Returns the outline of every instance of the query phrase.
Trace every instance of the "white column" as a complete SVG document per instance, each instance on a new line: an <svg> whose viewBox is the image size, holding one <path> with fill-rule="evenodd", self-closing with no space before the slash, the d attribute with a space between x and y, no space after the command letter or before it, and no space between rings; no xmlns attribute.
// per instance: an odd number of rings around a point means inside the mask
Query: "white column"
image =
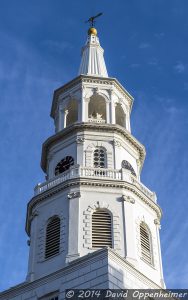
<svg viewBox="0 0 188 300"><path fill-rule="evenodd" d="M80 122L85 122L86 120L86 116L85 105L86 107L85 98L85 86L82 85L80 93L80 116L79 118Z"/></svg>
<svg viewBox="0 0 188 300"><path fill-rule="evenodd" d="M109 91L110 103L110 118L111 116L110 121L113 125L114 124L116 123L115 118L115 105L113 97L113 90L109 90L108 93Z"/></svg>
<svg viewBox="0 0 188 300"><path fill-rule="evenodd" d="M61 105L59 105L59 109L58 124L58 131L60 131L64 128L63 125L63 112L64 114L63 106Z"/></svg>
<svg viewBox="0 0 188 300"><path fill-rule="evenodd" d="M68 253L66 257L66 261L67 263L79 257L80 256L79 249L79 233L80 229L79 210L80 212L79 204L80 200L79 199L80 195L79 192L73 192L68 194L69 206L69 224L68 243Z"/></svg>
<svg viewBox="0 0 188 300"><path fill-rule="evenodd" d="M125 226L124 231L125 229L126 243L126 259L131 263L137 263L136 250L137 249L136 244L136 239L134 233L136 232L135 228L134 209L134 205L135 201L132 197L124 195L122 196L122 200L124 204L124 210Z"/></svg>
<svg viewBox="0 0 188 300"><path fill-rule="evenodd" d="M89 115L88 117L89 109L89 100L91 99L84 98L83 101L83 109L82 107L83 113L83 120L82 118L83 122L88 122Z"/></svg>
<svg viewBox="0 0 188 300"><path fill-rule="evenodd" d="M85 141L84 137L77 137L76 143L77 145L77 164L80 165L84 166L85 165L84 158L84 139Z"/></svg>
<svg viewBox="0 0 188 300"><path fill-rule="evenodd" d="M128 111L126 114L126 129L131 132L130 123L130 115Z"/></svg>
<svg viewBox="0 0 188 300"><path fill-rule="evenodd" d="M159 264L159 265L161 277L160 282L161 280L161 286L164 288L166 288L164 281L163 271L162 262L161 251L160 242L159 231L160 227L160 223L158 219L155 219L154 222L156 226L157 243L158 247Z"/></svg>
<svg viewBox="0 0 188 300"><path fill-rule="evenodd" d="M79 123L83 121L82 117L83 113L82 112L83 103L80 98L78 101L77 99L78 105L78 121Z"/></svg>
<svg viewBox="0 0 188 300"><path fill-rule="evenodd" d="M110 121L110 101L106 101L106 123L108 123L109 125Z"/></svg>
<svg viewBox="0 0 188 300"><path fill-rule="evenodd" d="M81 121L84 122L86 121L86 116L85 118L86 114L85 109L86 105L86 102L84 96L82 99L81 115Z"/></svg>
<svg viewBox="0 0 188 300"><path fill-rule="evenodd" d="M68 110L64 110L63 113L63 128L66 128L67 124L67 120Z"/></svg>
<svg viewBox="0 0 188 300"><path fill-rule="evenodd" d="M30 245L29 258L28 269L27 280L30 281L34 281L35 279L35 265L37 262L37 254L36 256L37 250L37 244L36 246L37 238L37 219L38 213L35 211L32 216L31 227L30 239L29 243Z"/></svg>

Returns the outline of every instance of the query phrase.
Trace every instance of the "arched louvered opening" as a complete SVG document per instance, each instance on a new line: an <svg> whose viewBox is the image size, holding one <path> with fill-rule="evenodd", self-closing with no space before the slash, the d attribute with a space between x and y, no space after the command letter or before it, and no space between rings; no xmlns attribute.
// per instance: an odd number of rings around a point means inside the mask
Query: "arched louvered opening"
<svg viewBox="0 0 188 300"><path fill-rule="evenodd" d="M134 176L136 176L136 173L132 166L127 160L123 160L122 163L122 168L126 169L132 172L130 173Z"/></svg>
<svg viewBox="0 0 188 300"><path fill-rule="evenodd" d="M141 251L141 256L143 260L150 264L152 264L152 254L151 239L151 235L148 228L146 224L142 222L140 225L140 233Z"/></svg>
<svg viewBox="0 0 188 300"><path fill-rule="evenodd" d="M51 257L59 253L60 249L60 218L56 216L57 217L53 217L49 222L46 229L46 240L45 257L46 259Z"/></svg>
<svg viewBox="0 0 188 300"><path fill-rule="evenodd" d="M112 248L112 219L110 213L105 210L100 210L102 209L95 211L92 215L92 247L95 248L99 248L108 247Z"/></svg>
<svg viewBox="0 0 188 300"><path fill-rule="evenodd" d="M69 156L67 156L64 158L56 165L55 170L55 176L56 176L64 172L70 168L70 167L74 165L74 161L73 157Z"/></svg>

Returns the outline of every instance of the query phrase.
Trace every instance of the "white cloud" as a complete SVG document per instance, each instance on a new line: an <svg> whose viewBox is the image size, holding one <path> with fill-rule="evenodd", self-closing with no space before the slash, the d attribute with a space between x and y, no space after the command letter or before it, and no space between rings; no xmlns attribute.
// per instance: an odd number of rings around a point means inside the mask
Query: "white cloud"
<svg viewBox="0 0 188 300"><path fill-rule="evenodd" d="M157 66L158 65L158 61L157 58L153 58L148 61L148 65L153 66Z"/></svg>
<svg viewBox="0 0 188 300"><path fill-rule="evenodd" d="M148 43L146 42L144 42L140 44L139 47L141 49L145 49L150 47L152 46Z"/></svg>
<svg viewBox="0 0 188 300"><path fill-rule="evenodd" d="M51 40L46 40L41 43L46 47L48 47L48 49L59 52L63 52L63 51L72 49L72 45L69 42L65 41L60 41L62 42Z"/></svg>
<svg viewBox="0 0 188 300"><path fill-rule="evenodd" d="M140 64L136 63L133 63L129 66L132 68L136 68L140 67Z"/></svg>
<svg viewBox="0 0 188 300"><path fill-rule="evenodd" d="M163 32L159 33L155 33L155 37L159 39L162 39L165 35L165 33Z"/></svg>
<svg viewBox="0 0 188 300"><path fill-rule="evenodd" d="M183 73L186 69L186 65L181 62L176 62L178 63L174 66L174 70L178 73Z"/></svg>

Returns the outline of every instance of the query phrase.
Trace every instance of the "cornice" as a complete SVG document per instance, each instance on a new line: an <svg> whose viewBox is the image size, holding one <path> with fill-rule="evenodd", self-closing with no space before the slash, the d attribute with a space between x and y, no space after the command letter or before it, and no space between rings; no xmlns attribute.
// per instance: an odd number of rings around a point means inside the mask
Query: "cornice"
<svg viewBox="0 0 188 300"><path fill-rule="evenodd" d="M84 256L77 259L69 263L69 265L51 274L36 280L32 282L24 282L0 293L0 299L4 300L5 299L12 299L22 294L30 292L44 285L56 280L60 279L73 272L81 268L100 260L100 261L107 258L107 265L109 265L109 260L113 261L119 265L125 270L130 272L130 273L134 274L135 278L137 278L141 280L148 285L156 289L160 289L166 291L160 286L155 283L149 278L136 269L134 266L112 249L108 248L102 248L104 249L97 250Z"/></svg>
<svg viewBox="0 0 188 300"><path fill-rule="evenodd" d="M37 205L53 195L58 193L68 188L79 186L79 187L83 186L92 187L90 186L113 188L118 188L130 191L136 195L142 201L157 213L157 217L160 221L162 215L162 211L159 205L152 200L142 192L139 188L132 184L124 181L105 180L105 179L101 180L99 179L89 178L73 178L75 179L70 179L40 194L33 197L30 201L27 206L26 230L26 231L29 236L30 234L30 228L31 220L30 216L32 215L33 210L36 206Z"/></svg>
<svg viewBox="0 0 188 300"><path fill-rule="evenodd" d="M108 132L115 133L119 134L125 138L139 153L140 158L141 166L143 165L146 153L145 151L145 147L134 137L125 129L122 127L116 124L84 123L75 123L52 136L47 139L43 144L42 148L41 165L42 168L44 172L46 172L47 160L48 150L49 152L50 147L52 146L59 141L63 140L64 139L68 136L73 134L74 133L78 133L79 131L88 130L93 131Z"/></svg>
<svg viewBox="0 0 188 300"><path fill-rule="evenodd" d="M152 285L152 288L155 289L163 289L162 287L155 283L149 278L142 273L137 269L129 262L125 259L127 258L122 257L116 252L113 249L109 248L108 249L108 257L115 262L119 264L125 269L129 271L134 274L135 278L137 278L141 280L146 284L150 286Z"/></svg>
<svg viewBox="0 0 188 300"><path fill-rule="evenodd" d="M120 83L116 78L106 77L102 77L86 75L82 75L75 77L75 78L59 88L54 91L53 99L52 104L50 117L54 118L55 111L57 106L59 96L63 93L75 87L76 85L88 82L90 83L99 84L103 84L115 86L117 89L127 97L128 97L130 104L130 109L131 111L134 99L128 92Z"/></svg>

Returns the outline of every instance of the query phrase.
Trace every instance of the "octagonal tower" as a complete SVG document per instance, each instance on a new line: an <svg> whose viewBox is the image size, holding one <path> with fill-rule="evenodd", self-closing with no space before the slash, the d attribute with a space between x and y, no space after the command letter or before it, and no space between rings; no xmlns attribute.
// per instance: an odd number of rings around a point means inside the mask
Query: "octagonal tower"
<svg viewBox="0 0 188 300"><path fill-rule="evenodd" d="M145 148L131 133L130 118L133 102L133 98L116 79L108 76L103 54L103 50L99 43L99 39L95 30L89 30L86 44L82 50L82 57L78 76L54 92L51 113L55 126L55 134L45 141L42 148L41 166L46 176L46 180L35 187L35 195L28 204L26 229L29 236L30 252L27 281L31 282L42 278L78 262L88 258L105 248L117 258L114 264L125 276L123 288L153 288L164 287L159 233L161 210L157 203L156 195L145 186L140 180L140 176L145 157ZM124 274L129 274L131 268L133 276L132 281Z"/></svg>

